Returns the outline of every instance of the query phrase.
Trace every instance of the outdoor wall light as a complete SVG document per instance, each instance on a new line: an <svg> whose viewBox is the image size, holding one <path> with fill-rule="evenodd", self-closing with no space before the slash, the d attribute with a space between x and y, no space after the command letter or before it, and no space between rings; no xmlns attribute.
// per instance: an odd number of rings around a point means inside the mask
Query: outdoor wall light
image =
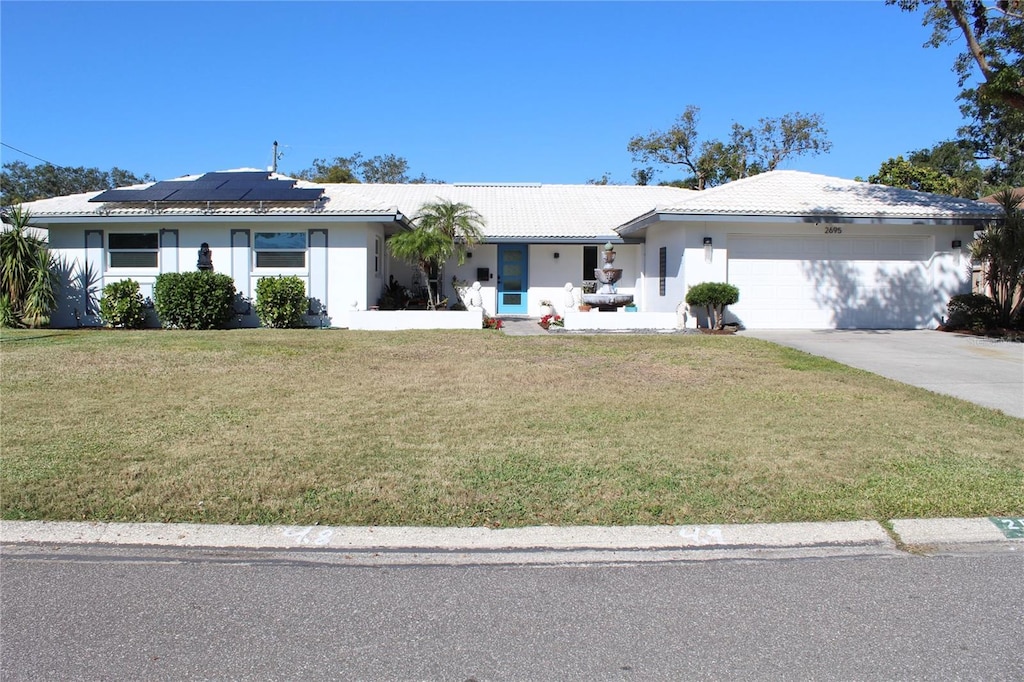
<svg viewBox="0 0 1024 682"><path fill-rule="evenodd" d="M962 247L962 241L960 240L953 240L952 243L952 248L957 249Z"/></svg>
<svg viewBox="0 0 1024 682"><path fill-rule="evenodd" d="M560 258L560 253L558 252L554 252L553 255L554 259L556 259L556 260Z"/></svg>
<svg viewBox="0 0 1024 682"><path fill-rule="evenodd" d="M703 237L704 252L705 262L708 264L712 263L713 258L713 254L712 237Z"/></svg>
<svg viewBox="0 0 1024 682"><path fill-rule="evenodd" d="M703 240L703 245L706 246L711 246L713 242L711 237L704 237Z"/></svg>
<svg viewBox="0 0 1024 682"><path fill-rule="evenodd" d="M468 252L467 251L466 256L467 259L472 258L472 252Z"/></svg>

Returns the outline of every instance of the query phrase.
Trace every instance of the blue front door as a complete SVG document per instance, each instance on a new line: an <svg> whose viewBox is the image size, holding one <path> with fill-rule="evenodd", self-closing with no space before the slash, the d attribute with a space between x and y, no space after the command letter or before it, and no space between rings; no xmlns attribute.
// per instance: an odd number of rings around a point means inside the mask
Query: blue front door
<svg viewBox="0 0 1024 682"><path fill-rule="evenodd" d="M522 244L498 244L497 314L526 314L528 309L527 305L528 265L527 261L528 247Z"/></svg>

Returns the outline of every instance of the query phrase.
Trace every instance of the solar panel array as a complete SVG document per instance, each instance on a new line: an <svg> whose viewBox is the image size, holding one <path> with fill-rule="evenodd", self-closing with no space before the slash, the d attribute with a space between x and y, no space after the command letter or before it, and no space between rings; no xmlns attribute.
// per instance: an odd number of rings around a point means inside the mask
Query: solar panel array
<svg viewBox="0 0 1024 682"><path fill-rule="evenodd" d="M293 180L270 179L269 173L258 171L241 171L237 172L218 172L208 173L192 181L162 181L143 189L110 189L89 200L91 202L121 203L136 202L303 202L317 201L324 191L319 188L296 188Z"/></svg>

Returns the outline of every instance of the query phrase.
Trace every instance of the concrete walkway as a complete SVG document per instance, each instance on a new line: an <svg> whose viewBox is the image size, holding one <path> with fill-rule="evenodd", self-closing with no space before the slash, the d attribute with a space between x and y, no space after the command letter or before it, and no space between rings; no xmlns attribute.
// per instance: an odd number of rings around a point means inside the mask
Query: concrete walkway
<svg viewBox="0 0 1024 682"><path fill-rule="evenodd" d="M539 318L533 318L525 316L499 316L503 323L502 331L509 336L519 336L545 335L549 332L539 325Z"/></svg>
<svg viewBox="0 0 1024 682"><path fill-rule="evenodd" d="M927 330L744 330L741 334L797 349L911 385L963 399L985 407L993 408L1018 418L1024 418L1024 344L1000 341L995 339Z"/></svg>

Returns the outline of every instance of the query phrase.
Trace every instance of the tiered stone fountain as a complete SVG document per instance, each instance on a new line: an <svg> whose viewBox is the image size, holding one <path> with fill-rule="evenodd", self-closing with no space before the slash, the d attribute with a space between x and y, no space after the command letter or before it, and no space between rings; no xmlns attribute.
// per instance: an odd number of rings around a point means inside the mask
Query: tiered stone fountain
<svg viewBox="0 0 1024 682"><path fill-rule="evenodd" d="M595 277L601 284L596 293L592 294L583 294L582 298L584 302L597 307L602 311L613 311L622 306L633 303L633 295L618 294L616 290L616 284L622 276L622 269L614 267L615 253L613 246L610 242L605 244L603 253L604 263L602 267L595 269Z"/></svg>

